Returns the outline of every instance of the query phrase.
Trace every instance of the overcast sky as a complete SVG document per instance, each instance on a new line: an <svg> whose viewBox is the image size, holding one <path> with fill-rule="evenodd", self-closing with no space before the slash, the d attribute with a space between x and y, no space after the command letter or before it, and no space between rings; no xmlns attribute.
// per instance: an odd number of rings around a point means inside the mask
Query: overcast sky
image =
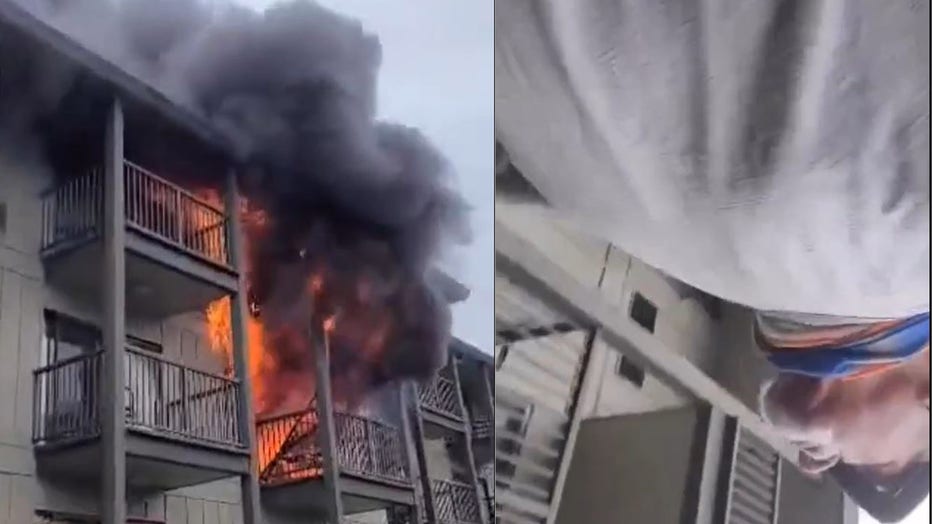
<svg viewBox="0 0 932 524"><path fill-rule="evenodd" d="M454 2L430 0L406 0L402 7L395 2L380 0L326 0L319 3L360 20L366 29L380 38L383 50L383 63L379 81L379 112L381 117L420 128L450 160L456 172L462 192L473 208L472 221L475 237L472 245L448 257L446 269L471 289L471 298L454 308L454 334L491 354L493 343L493 283L494 279L493 206L493 4L491 0L461 0ZM272 4L275 0L235 0L239 3L260 9Z"/></svg>

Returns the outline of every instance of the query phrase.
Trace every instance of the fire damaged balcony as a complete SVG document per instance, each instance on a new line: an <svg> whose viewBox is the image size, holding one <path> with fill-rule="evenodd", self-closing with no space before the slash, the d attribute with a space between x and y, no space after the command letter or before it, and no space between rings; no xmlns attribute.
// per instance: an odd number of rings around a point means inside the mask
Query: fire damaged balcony
<svg viewBox="0 0 932 524"><path fill-rule="evenodd" d="M335 451L339 470L344 512L348 514L413 505L415 496L402 431L390 425L361 416L337 411L334 415ZM318 421L316 399L307 410L258 421L256 435L260 485L263 489L263 503L274 511L292 514L315 512L324 506L325 488L323 484L324 462L318 438Z"/></svg>
<svg viewBox="0 0 932 524"><path fill-rule="evenodd" d="M239 383L235 380L186 367L129 346L126 350L124 381L127 485L138 490L165 490L196 484L249 471L249 455L241 433L238 401ZM103 390L103 352L96 352L61 361L34 371L34 395L33 442L40 472L50 478L75 482L94 480L100 475Z"/></svg>
<svg viewBox="0 0 932 524"><path fill-rule="evenodd" d="M129 314L159 318L179 313L202 309L210 302L236 289L237 276L231 265L226 212L219 207L126 160L123 164L123 195L126 232L126 268L127 310ZM94 304L101 288L100 262L101 258L104 190L102 169L92 169L51 189L43 195L41 253L50 283L78 298Z"/></svg>

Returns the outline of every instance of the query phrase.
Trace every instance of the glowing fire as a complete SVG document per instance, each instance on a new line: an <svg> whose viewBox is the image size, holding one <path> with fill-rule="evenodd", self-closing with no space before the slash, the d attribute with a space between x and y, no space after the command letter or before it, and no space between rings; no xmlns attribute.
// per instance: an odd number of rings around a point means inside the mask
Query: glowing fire
<svg viewBox="0 0 932 524"><path fill-rule="evenodd" d="M233 345L232 341L231 310L232 301L229 297L224 297L209 304L205 312L207 327L207 336L211 349L225 362L225 373L230 377L234 376L233 357L232 353ZM256 402L254 408L259 414L266 410L261 400L266 398L265 389L266 385L263 381L263 359L265 352L263 342L263 331L261 323L256 319L250 316L246 321L247 330L246 334L249 351L248 371L252 380L253 397Z"/></svg>
<svg viewBox="0 0 932 524"><path fill-rule="evenodd" d="M322 324L326 336L341 348L352 348L351 353L346 350L331 351L331 369L337 368L341 371L331 379L334 401L339 407L350 408L359 400L364 389L371 380L372 369L377 368L384 354L391 331L391 314L385 306L374 306L373 284L362 274L346 282L335 276L328 280L324 271L315 271L308 277L302 304L295 304L293 318L272 322L263 318L259 304L250 303L246 323L246 334L249 352L248 369L252 384L255 414L261 417L305 409L314 395L313 363L310 336L311 308L321 308L320 314L325 315ZM210 303L205 311L207 337L211 348L223 360L228 375L233 376L231 314L231 298L225 297ZM260 210L251 209L245 201L240 215L244 225L246 251L254 240L265 234L268 223L267 215ZM218 195L205 192L203 198L215 202L219 200ZM247 255L246 263L253 261L253 257ZM246 268L247 281L252 273Z"/></svg>

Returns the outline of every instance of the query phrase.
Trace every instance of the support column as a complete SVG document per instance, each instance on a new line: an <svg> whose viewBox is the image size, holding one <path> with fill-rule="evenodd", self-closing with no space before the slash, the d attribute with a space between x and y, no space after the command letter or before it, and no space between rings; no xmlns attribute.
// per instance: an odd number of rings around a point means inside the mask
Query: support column
<svg viewBox="0 0 932 524"><path fill-rule="evenodd" d="M494 422L494 404L495 392L493 383L494 365L490 370L484 363L481 367L483 378L483 382L485 386L487 397L487 404L490 409L489 413L490 421Z"/></svg>
<svg viewBox="0 0 932 524"><path fill-rule="evenodd" d="M468 412L464 399L462 390L462 386L459 374L459 358L455 355L451 355L450 365L453 373L458 400L464 420L464 445L467 457L468 469L472 486L476 495L476 499L482 524L487 524L491 516L485 514L483 510L484 502L483 490L481 488L475 462L475 458L472 447L472 429Z"/></svg>
<svg viewBox="0 0 932 524"><path fill-rule="evenodd" d="M103 373L100 387L101 401L99 407L102 426L102 467L101 511L104 524L124 524L126 519L125 416L124 372L125 348L125 231L123 158L124 122L121 102L115 98L110 110L106 126L103 187L103 222L101 230L103 239L102 288Z"/></svg>
<svg viewBox="0 0 932 524"><path fill-rule="evenodd" d="M231 170L226 176L225 201L225 210L227 214L228 259L230 264L238 275L237 292L231 296L230 318L232 335L232 347L235 375L238 381L239 430L243 445L249 450L249 473L240 477L243 514L244 524L257 524L261 523L260 512L260 498L258 482L258 465L256 461L256 434L251 379L249 368L249 353L247 329L248 312L247 295L247 285L245 279L246 266L244 261L242 231L240 219L240 202L235 171Z"/></svg>
<svg viewBox="0 0 932 524"><path fill-rule="evenodd" d="M323 321L315 315L311 320L311 342L314 353L314 365L316 377L317 411L318 420L317 437L317 443L321 450L324 474L324 483L327 494L325 502L327 518L330 524L340 524L343 516L342 495L340 484L340 471L336 450L337 440L330 379L329 340L324 331Z"/></svg>
<svg viewBox="0 0 932 524"><path fill-rule="evenodd" d="M417 458L418 473L421 481L421 486L423 497L423 508L426 518L426 522L431 523L437 522L434 498L432 488L431 481L427 467L427 458L424 446L424 428L419 393L416 384L410 383L407 388L411 392L413 400L413 411L414 415L411 428L413 433L414 445Z"/></svg>

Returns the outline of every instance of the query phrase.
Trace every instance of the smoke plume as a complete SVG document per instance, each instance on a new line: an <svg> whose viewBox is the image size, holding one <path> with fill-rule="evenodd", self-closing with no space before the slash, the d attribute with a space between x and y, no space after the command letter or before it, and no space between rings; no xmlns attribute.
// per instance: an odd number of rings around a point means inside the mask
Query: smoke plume
<svg viewBox="0 0 932 524"><path fill-rule="evenodd" d="M237 147L241 187L249 202L247 230L250 299L266 331L265 344L273 362L264 373L283 373L309 367L307 327L312 312L335 321L333 361L337 382L365 384L368 389L396 379L429 377L444 361L450 332L450 313L443 297L427 283L426 273L448 242L468 242L467 206L451 185L450 165L417 129L376 120L376 86L382 51L377 37L365 32L360 24L307 1L284 1L261 13L234 6L188 0L15 0L44 21L166 94L169 98L207 117Z"/></svg>

